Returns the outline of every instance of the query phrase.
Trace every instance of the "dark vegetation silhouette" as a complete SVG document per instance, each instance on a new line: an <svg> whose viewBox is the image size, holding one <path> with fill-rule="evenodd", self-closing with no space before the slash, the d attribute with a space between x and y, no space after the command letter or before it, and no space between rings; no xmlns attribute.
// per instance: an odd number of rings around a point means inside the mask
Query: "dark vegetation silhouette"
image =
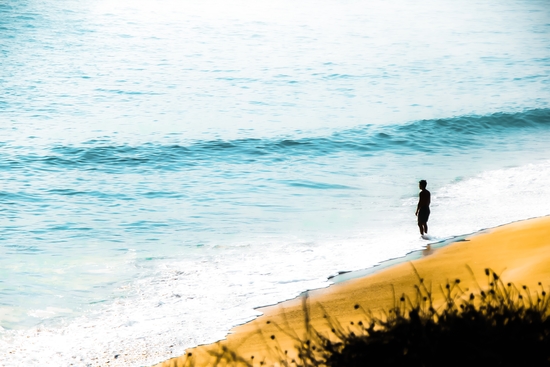
<svg viewBox="0 0 550 367"><path fill-rule="evenodd" d="M405 366L409 367L424 366L490 366L550 366L550 303L548 294L540 282L534 291L525 286L517 287L513 284L504 282L493 270L486 269L487 287L471 292L461 290L459 278L440 287L445 300L441 306L434 306L431 286L427 286L420 276L412 298L405 295L394 297L394 306L378 317L356 304L349 314L358 314L357 320L345 326L325 314L331 333L317 332L310 324L310 313L307 296L302 299L306 330L302 338L295 337L295 351L281 350L274 334L265 338L270 351L269 361L277 360L277 366L311 367ZM223 347L220 352L210 352L216 359L216 365L245 366L267 366L265 356L241 356ZM292 335L287 328L276 325L281 332ZM187 358L188 362L192 365L192 358Z"/></svg>

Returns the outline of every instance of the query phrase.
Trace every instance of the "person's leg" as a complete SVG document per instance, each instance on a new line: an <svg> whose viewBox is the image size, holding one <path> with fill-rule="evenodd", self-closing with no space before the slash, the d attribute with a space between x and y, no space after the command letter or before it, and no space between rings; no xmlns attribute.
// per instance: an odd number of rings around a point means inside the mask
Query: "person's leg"
<svg viewBox="0 0 550 367"><path fill-rule="evenodd" d="M428 227L427 222L423 224L423 230L426 235L428 232Z"/></svg>
<svg viewBox="0 0 550 367"><path fill-rule="evenodd" d="M424 233L424 224L422 223L418 223L419 231L420 229L420 234L423 235Z"/></svg>

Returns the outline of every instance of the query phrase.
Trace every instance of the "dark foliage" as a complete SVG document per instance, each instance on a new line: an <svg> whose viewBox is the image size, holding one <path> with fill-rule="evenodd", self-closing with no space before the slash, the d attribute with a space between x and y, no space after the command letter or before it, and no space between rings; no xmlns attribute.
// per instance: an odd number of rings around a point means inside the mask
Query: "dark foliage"
<svg viewBox="0 0 550 367"><path fill-rule="evenodd" d="M541 284L533 293L526 285L519 289L511 283L505 284L497 274L486 268L488 287L475 293L467 293L462 290L458 279L442 287L445 303L438 309L434 308L432 294L420 277L413 300L404 295L397 299L393 308L383 317L375 317L357 304L350 313L361 312L360 319L345 328L327 317L332 330L331 335L324 335L308 327L306 338L296 340L297 358L288 360L286 353L280 353L279 364L283 366L295 366L304 367L315 366L338 367L391 366L424 367L455 366L550 366L550 301ZM257 365L261 363L245 362L244 358L226 355L219 358L231 364ZM309 309L304 299L304 310L307 324L309 319Z"/></svg>

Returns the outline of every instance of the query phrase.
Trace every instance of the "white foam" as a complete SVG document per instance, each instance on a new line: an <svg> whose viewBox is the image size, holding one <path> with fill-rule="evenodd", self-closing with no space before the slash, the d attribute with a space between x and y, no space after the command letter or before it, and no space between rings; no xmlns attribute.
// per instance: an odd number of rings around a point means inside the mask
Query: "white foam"
<svg viewBox="0 0 550 367"><path fill-rule="evenodd" d="M518 167L488 171L469 179L447 185L434 193L433 199L431 224L441 229L448 235L453 235L467 233L516 221L550 214L550 161L541 162Z"/></svg>
<svg viewBox="0 0 550 367"><path fill-rule="evenodd" d="M29 316L42 319L50 318L56 316L54 315L63 314L67 314L72 313L72 310L70 309L54 307L48 307L44 309L37 309L29 311Z"/></svg>

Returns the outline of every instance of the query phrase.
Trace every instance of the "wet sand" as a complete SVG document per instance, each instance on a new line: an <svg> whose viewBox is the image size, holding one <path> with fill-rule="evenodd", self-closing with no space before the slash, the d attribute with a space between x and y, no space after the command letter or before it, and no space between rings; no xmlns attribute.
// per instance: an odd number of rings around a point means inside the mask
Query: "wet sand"
<svg viewBox="0 0 550 367"><path fill-rule="evenodd" d="M337 283L327 288L306 292L310 323L317 331L329 333L331 327L325 315L345 328L352 328L351 323L364 319L364 310L369 310L376 315L394 306L396 298L404 294L412 298L420 275L426 285L432 287L435 304L443 299L440 287L460 279L460 288L466 292L486 287L488 282L485 269L490 269L500 275L505 282L511 282L519 287L525 285L534 290L541 281L546 289L550 284L550 217L541 217L513 223L458 238L450 244L436 244L391 265L364 276L359 272L335 278ZM235 352L247 362L258 366L262 360L266 366L275 364L286 351L292 356L296 338L304 338L306 332L304 308L305 296L260 309L263 315L250 322L232 329L225 340L212 344L189 349L185 355L160 363L155 367L204 366L221 365L212 354L226 349ZM357 310L355 305L361 305Z"/></svg>

